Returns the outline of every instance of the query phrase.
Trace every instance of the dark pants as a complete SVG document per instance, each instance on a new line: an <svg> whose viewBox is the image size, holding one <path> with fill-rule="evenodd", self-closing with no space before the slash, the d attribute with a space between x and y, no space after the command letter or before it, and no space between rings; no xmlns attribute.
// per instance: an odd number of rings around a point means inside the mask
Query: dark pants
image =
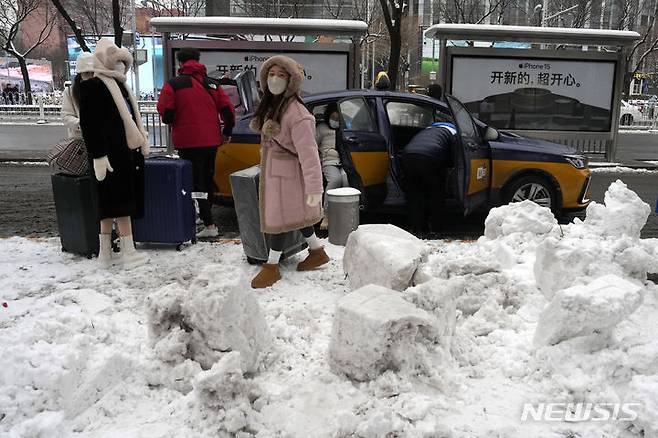
<svg viewBox="0 0 658 438"><path fill-rule="evenodd" d="M408 201L409 221L410 228L414 233L421 234L431 230L435 232L441 228L442 216L444 208L446 168L444 162L423 155L415 154L403 154L401 158L402 167L405 177L405 193Z"/></svg>
<svg viewBox="0 0 658 438"><path fill-rule="evenodd" d="M277 251L283 251L284 244L287 233L282 233L278 234L271 234L271 249ZM301 229L300 231L305 238L311 237L315 231L312 225Z"/></svg>
<svg viewBox="0 0 658 438"><path fill-rule="evenodd" d="M193 170L193 188L195 192L208 193L208 199L197 199L199 206L199 215L205 226L213 225L212 210L212 202L216 187L214 181L215 163L217 147L205 147L201 148L192 148L178 149L178 154L180 158L188 160L192 162Z"/></svg>

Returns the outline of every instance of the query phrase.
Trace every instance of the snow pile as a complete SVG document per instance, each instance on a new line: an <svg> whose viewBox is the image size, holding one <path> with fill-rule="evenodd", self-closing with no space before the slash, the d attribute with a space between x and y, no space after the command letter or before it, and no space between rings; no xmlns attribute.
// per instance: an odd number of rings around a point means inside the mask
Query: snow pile
<svg viewBox="0 0 658 438"><path fill-rule="evenodd" d="M641 199L637 194L631 191L622 181L618 180L610 185L604 196L604 206L593 201L587 208L587 214L584 224L600 232L602 236L619 237L628 236L634 239L639 239L641 230L645 224L651 210L650 206Z"/></svg>
<svg viewBox="0 0 658 438"><path fill-rule="evenodd" d="M338 303L333 325L331 342L329 346L329 362L332 370L356 380L361 381L374 379L386 370L403 371L429 372L432 364L419 362L439 339L438 332L432 316L402 298L398 292L375 285L370 285L359 289L342 298Z"/></svg>
<svg viewBox="0 0 658 438"><path fill-rule="evenodd" d="M440 344L445 347L446 351L449 351L452 338L454 334L456 324L457 308L455 297L464 291L464 283L458 279L456 281L439 279L434 279L430 281L408 289L403 294L403 298L414 304L421 309L433 315L435 319L434 324Z"/></svg>
<svg viewBox="0 0 658 438"><path fill-rule="evenodd" d="M555 344L567 339L608 331L635 311L640 305L642 301L642 287L625 280L614 275L608 275L598 278L585 286L577 285L557 292L551 301L541 314L534 337L534 344L538 346Z"/></svg>
<svg viewBox="0 0 658 438"><path fill-rule="evenodd" d="M147 297L147 310L150 332L157 357L166 362L179 363L189 358L199 363L203 369L209 369L228 352L237 351L240 355L243 371L251 373L256 372L262 363L271 340L271 335L263 314L253 292L243 277L233 275L234 268L216 264L206 266L192 283L187 291L177 284L169 285Z"/></svg>
<svg viewBox="0 0 658 438"><path fill-rule="evenodd" d="M586 284L595 278L608 274L637 279L642 281L646 279L646 272L658 272L658 261L655 256L655 247L642 242L639 237L650 211L649 206L645 203L620 180L612 183L605 195L605 205L593 203L588 206L585 222L576 219L574 223L563 228L563 236L546 238L537 249L534 270L537 285L549 300L557 291L578 284Z"/></svg>
<svg viewBox="0 0 658 438"><path fill-rule="evenodd" d="M614 183L605 205L593 208L591 218L557 227L547 211L525 202L496 209L487 222L487 234L476 241L415 241L387 226L376 226L380 237L353 247L364 262L344 248L325 243L331 262L312 272L296 272L302 253L281 262L282 280L266 291L251 292L246 282L259 270L247 264L239 241L202 242L179 251L150 248L151 263L128 272L98 270L94 262L61 252L58 239L0 239L0 436L12 438L87 436L99 437L234 437L245 438L303 437L325 438L434 437L556 437L638 438L658 435L658 288L643 277L658 259L658 239L641 240L636 234L647 213L632 193ZM630 421L521 421L525 403L570 403L635 403L638 416ZM397 284L398 289L370 286L352 293L343 270L344 254L355 277ZM358 381L330 368L336 350L341 352L339 367L368 380ZM624 212L628 231L619 223L606 223L606 217ZM533 342L536 333L545 340L538 348ZM259 349L250 339L263 339Z"/></svg>
<svg viewBox="0 0 658 438"><path fill-rule="evenodd" d="M558 223L550 209L541 206L529 200L525 200L518 203L514 203L491 209L485 221L485 238L493 240L519 233L523 234L526 237L542 237L551 234L557 226Z"/></svg>
<svg viewBox="0 0 658 438"><path fill-rule="evenodd" d="M261 426L258 421L258 412L254 410L252 405L260 396L260 391L252 381L244 379L241 365L243 361L238 352L230 352L225 355L208 370L200 372L193 380L193 395L196 401L197 409L195 416L200 423L205 423L205 428L221 436L252 437Z"/></svg>
<svg viewBox="0 0 658 438"><path fill-rule="evenodd" d="M634 404L639 411L636 423L644 432L645 437L658 437L658 374L648 376L642 375L634 376L628 386L627 397L627 401Z"/></svg>
<svg viewBox="0 0 658 438"><path fill-rule="evenodd" d="M393 290L402 291L411 285L412 278L420 263L426 259L429 249L426 244L411 234L397 227L387 224L360 225L357 230L350 234L347 241L343 260L344 270L349 279L352 291L369 284L376 284Z"/></svg>

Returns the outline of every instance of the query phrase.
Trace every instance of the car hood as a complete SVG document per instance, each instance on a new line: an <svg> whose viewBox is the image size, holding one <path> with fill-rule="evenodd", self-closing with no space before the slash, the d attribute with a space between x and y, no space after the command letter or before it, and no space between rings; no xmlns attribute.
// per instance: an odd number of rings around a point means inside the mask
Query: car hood
<svg viewBox="0 0 658 438"><path fill-rule="evenodd" d="M501 132L498 140L490 142L490 146L494 149L500 149L513 150L546 154L558 155L562 156L566 155L579 154L576 150L568 146L561 144L549 141L519 136L512 134Z"/></svg>

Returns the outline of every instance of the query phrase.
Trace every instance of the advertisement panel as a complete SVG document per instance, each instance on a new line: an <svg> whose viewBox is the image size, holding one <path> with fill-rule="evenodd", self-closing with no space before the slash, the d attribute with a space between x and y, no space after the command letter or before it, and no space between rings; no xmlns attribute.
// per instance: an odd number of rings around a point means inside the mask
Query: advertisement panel
<svg viewBox="0 0 658 438"><path fill-rule="evenodd" d="M139 65L139 73L140 99L153 99L157 97L157 91L161 89L164 81L163 55L162 40L161 36L145 35L140 35L137 42L137 49L147 50L146 63ZM77 58L83 51L74 37L70 36L67 39L68 44L69 74L72 79L75 75L76 63ZM97 40L93 37L85 37L85 42L92 52L95 50ZM131 73L128 77L131 88L135 90L133 82L134 77ZM114 39L111 35L107 35L104 38Z"/></svg>
<svg viewBox="0 0 658 438"><path fill-rule="evenodd" d="M616 61L552 59L548 58L453 55L452 60L452 94L463 102L478 119L499 129L608 132L611 128Z"/></svg>
<svg viewBox="0 0 658 438"><path fill-rule="evenodd" d="M261 65L270 57L276 55L285 55L294 59L304 67L305 75L305 80L302 86L302 95L327 91L344 90L348 88L348 52L297 52L293 51L279 52L255 49L245 50L212 49L201 51L201 62L207 67L209 76L220 78L224 76L234 77L239 73L245 70L252 70L258 79Z"/></svg>
<svg viewBox="0 0 658 438"><path fill-rule="evenodd" d="M27 68L31 86L33 92L48 92L53 91L53 77L51 61L31 59L27 59ZM4 89L8 85L12 87L17 87L20 92L24 92L24 83L22 73L17 59L10 57L0 57L0 88Z"/></svg>

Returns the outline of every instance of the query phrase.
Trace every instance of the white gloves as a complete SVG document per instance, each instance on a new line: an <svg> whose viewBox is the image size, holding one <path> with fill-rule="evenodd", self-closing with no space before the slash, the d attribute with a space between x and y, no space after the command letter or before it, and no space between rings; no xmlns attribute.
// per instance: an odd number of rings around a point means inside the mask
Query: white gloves
<svg viewBox="0 0 658 438"><path fill-rule="evenodd" d="M98 181L102 181L105 179L107 171L113 172L113 169L110 164L107 156L100 157L102 158L93 159L93 164L95 176Z"/></svg>
<svg viewBox="0 0 658 438"><path fill-rule="evenodd" d="M308 194L306 198L306 202L308 206L313 207L318 206L322 201L322 194Z"/></svg>

